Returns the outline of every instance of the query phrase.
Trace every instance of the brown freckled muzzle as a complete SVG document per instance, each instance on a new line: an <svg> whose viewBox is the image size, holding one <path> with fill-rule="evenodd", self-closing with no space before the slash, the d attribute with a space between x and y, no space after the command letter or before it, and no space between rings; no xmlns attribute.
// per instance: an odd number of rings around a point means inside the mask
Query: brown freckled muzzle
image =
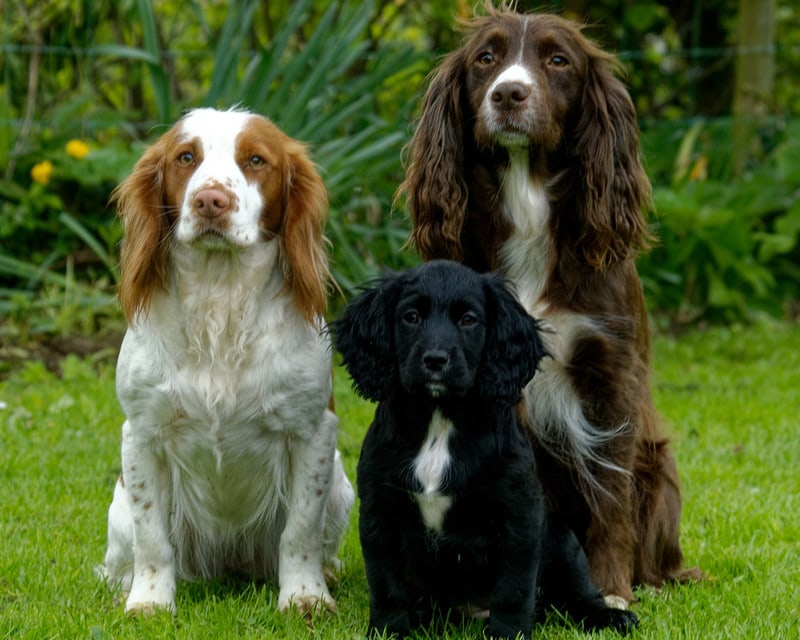
<svg viewBox="0 0 800 640"><path fill-rule="evenodd" d="M192 211L196 214L204 218L211 219L217 218L227 212L230 208L231 199L224 192L218 189L203 189L195 194Z"/></svg>

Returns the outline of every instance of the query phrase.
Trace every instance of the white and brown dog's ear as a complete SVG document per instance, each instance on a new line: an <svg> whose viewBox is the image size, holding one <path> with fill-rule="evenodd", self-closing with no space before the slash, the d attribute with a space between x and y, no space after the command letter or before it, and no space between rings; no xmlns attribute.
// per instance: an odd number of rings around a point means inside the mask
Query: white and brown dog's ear
<svg viewBox="0 0 800 640"><path fill-rule="evenodd" d="M322 232L328 216L328 195L324 184L303 145L287 138L286 145L287 160L283 176L284 186L283 218L280 237L289 284L295 301L306 320L311 321L324 314L331 280L328 264L327 244Z"/></svg>
<svg viewBox="0 0 800 640"><path fill-rule="evenodd" d="M487 333L482 360L476 378L476 387L482 395L510 406L518 403L523 388L533 377L542 358L547 355L540 334L539 322L528 314L509 290L501 278L493 274L486 274L484 278L487 303Z"/></svg>
<svg viewBox="0 0 800 640"><path fill-rule="evenodd" d="M376 286L363 291L348 305L339 319L332 325L335 346L343 355L343 364L351 375L356 392L366 399L373 401L385 400L396 381L398 367L393 333L394 329L394 316L400 284L400 274L391 274L382 278Z"/></svg>
<svg viewBox="0 0 800 640"><path fill-rule="evenodd" d="M112 192L111 202L117 204L117 212L123 224L124 234L121 247L120 266L119 300L126 319L130 325L138 315L147 313L153 294L159 289L165 288L168 280L170 228L174 221L174 211L170 211L170 203L166 202L165 177L168 150L175 135L174 127L148 148L135 165L130 175Z"/></svg>

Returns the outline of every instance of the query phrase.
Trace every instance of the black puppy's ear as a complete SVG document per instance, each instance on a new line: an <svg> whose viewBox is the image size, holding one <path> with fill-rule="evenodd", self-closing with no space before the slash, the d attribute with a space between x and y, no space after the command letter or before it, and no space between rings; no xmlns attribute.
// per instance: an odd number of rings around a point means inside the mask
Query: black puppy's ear
<svg viewBox="0 0 800 640"><path fill-rule="evenodd" d="M540 336L538 321L529 315L508 289L501 277L487 273L484 286L487 300L487 332L482 361L477 376L479 393L506 405L514 405L519 401L522 390L534 375L541 359L547 355Z"/></svg>
<svg viewBox="0 0 800 640"><path fill-rule="evenodd" d="M394 351L393 321L397 295L399 274L390 274L379 280L376 286L364 290L348 304L342 315L333 325L335 347L342 353L344 365L353 379L355 389L363 398L374 401L381 401L387 397L396 377L397 363Z"/></svg>

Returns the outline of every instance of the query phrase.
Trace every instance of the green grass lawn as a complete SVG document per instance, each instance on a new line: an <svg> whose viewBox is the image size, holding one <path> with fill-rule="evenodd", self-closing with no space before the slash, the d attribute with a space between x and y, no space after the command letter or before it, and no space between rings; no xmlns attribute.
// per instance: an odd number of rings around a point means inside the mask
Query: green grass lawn
<svg viewBox="0 0 800 640"><path fill-rule="evenodd" d="M122 419L114 394L113 363L66 359L61 377L48 373L40 363L30 363L0 385L0 638L192 638L360 638L365 631L368 611L366 584L353 516L341 554L343 565L339 584L332 592L339 606L338 614L307 623L298 616L276 614L277 589L273 585L239 581L178 584L178 616L129 617L92 571L104 554L106 511L119 468L119 430ZM657 404L674 438L674 447L683 482L684 504L682 535L688 563L701 565L710 578L701 584L668 587L661 592L642 590L635 608L642 623L634 638L739 639L800 639L800 326L768 324L757 328L718 329L656 340L655 391ZM371 419L372 407L354 397L343 372L337 373L336 405L341 417L340 447L352 480L362 435ZM557 618L534 630L534 638L581 638L587 636ZM420 638L481 638L480 626L473 624L419 633Z"/></svg>

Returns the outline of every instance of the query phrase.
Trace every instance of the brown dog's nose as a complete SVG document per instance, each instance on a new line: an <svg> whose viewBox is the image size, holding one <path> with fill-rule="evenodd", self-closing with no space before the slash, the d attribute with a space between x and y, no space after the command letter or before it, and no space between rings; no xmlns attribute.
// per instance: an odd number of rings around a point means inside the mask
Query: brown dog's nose
<svg viewBox="0 0 800 640"><path fill-rule="evenodd" d="M195 195L194 202L194 209L199 215L209 219L218 217L227 211L230 206L230 199L225 193L217 189L205 189L200 191Z"/></svg>
<svg viewBox="0 0 800 640"><path fill-rule="evenodd" d="M530 95L531 91L529 86L519 82L504 82L496 87L492 92L491 99L496 106L502 109L508 110L516 108L524 104Z"/></svg>

